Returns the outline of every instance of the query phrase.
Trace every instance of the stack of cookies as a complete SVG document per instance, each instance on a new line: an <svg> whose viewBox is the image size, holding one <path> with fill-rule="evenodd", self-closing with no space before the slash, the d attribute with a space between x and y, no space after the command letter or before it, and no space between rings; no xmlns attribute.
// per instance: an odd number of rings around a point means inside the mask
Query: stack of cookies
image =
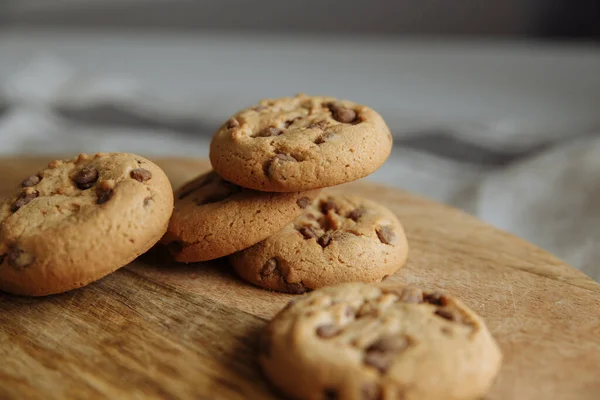
<svg viewBox="0 0 600 400"><path fill-rule="evenodd" d="M392 137L380 114L365 106L332 98L300 96L264 101L233 116L218 129L211 143L210 158L214 170L202 174L174 192L163 170L148 160L132 154L118 153L80 155L73 160L53 161L45 169L23 180L17 191L0 205L0 290L16 294L38 296L64 292L89 284L125 265L161 241L176 261L190 263L226 257L242 279L265 289L296 294L317 289L291 302L268 324L261 337L259 359L267 377L284 393L297 399L478 399L488 391L500 366L501 354L482 320L456 298L398 285L375 284L400 269L406 262L409 247L401 224L390 210L368 198L342 195L324 189L362 178L377 170L391 153Z"/></svg>
<svg viewBox="0 0 600 400"><path fill-rule="evenodd" d="M341 184L361 178L373 172L385 162L391 151L392 137L382 117L369 107L325 97L298 96L264 101L238 113L224 123L216 133L211 144L210 159L214 170L197 177L176 192L175 207L168 231L163 239L178 262L197 262L227 256L235 270L244 280L267 289L291 293L302 293L307 290L344 282L360 281L369 282L379 281L397 271L406 262L408 247L402 226L393 213L375 202L361 197L320 193L320 189Z"/></svg>

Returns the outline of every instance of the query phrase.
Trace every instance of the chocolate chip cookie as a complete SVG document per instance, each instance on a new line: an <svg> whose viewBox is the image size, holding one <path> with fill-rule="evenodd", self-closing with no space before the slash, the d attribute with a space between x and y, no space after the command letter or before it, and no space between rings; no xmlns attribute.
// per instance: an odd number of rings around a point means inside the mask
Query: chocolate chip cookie
<svg viewBox="0 0 600 400"><path fill-rule="evenodd" d="M337 196L325 195L320 197L307 208L304 214L275 234L247 249L230 256L230 261L236 271L244 280L267 289L291 293L302 293L307 290L344 282L373 282L382 280L385 276L393 274L405 264L408 253L407 240L401 224L391 211L376 203L358 196Z"/></svg>
<svg viewBox="0 0 600 400"><path fill-rule="evenodd" d="M273 193L261 192L243 188L224 180L215 171L210 171L189 182L177 191L174 210L167 233L162 241L167 245L176 260L182 262L198 262L222 257L251 246L278 231L303 212L318 194L319 190L287 193Z"/></svg>
<svg viewBox="0 0 600 400"><path fill-rule="evenodd" d="M323 288L294 300L271 321L261 335L259 361L268 378L281 390L295 399L355 399L456 400L481 398L489 390L500 367L502 357L498 347L482 320L459 300L451 296L437 293L428 293L413 287L374 285L354 283Z"/></svg>
<svg viewBox="0 0 600 400"><path fill-rule="evenodd" d="M280 192L301 191L338 185L367 176L380 167L391 153L392 137L387 126L381 116L369 107L329 97L314 97L299 95L292 98L283 98L275 100L263 100L257 105L236 114L217 131L211 143L210 159L214 169L225 179L241 186L263 191Z"/></svg>
<svg viewBox="0 0 600 400"><path fill-rule="evenodd" d="M38 296L63 292L86 285L125 265L154 245L165 233L173 206L173 195L169 181L161 169L151 162L134 154L106 153L92 156L82 154L71 160L59 160L50 162L47 168L24 179L15 194L0 204L0 289L10 293Z"/></svg>

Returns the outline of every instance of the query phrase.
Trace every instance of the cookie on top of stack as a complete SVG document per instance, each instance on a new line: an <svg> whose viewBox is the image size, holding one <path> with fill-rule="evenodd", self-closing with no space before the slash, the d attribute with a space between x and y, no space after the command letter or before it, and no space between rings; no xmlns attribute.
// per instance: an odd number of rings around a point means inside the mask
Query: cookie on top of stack
<svg viewBox="0 0 600 400"><path fill-rule="evenodd" d="M176 194L175 207L168 231L163 240L177 261L194 262L227 256L237 272L244 280L267 289L291 293L301 293L324 286L351 281L376 282L394 273L407 261L408 245L402 226L393 213L377 203L360 197L319 193L319 189L346 183L369 175L384 163L391 151L392 137L382 117L369 107L328 97L313 97L298 95L294 97L260 101L257 105L239 112L226 121L215 134L210 146L210 158L214 171L204 174L183 186Z"/></svg>

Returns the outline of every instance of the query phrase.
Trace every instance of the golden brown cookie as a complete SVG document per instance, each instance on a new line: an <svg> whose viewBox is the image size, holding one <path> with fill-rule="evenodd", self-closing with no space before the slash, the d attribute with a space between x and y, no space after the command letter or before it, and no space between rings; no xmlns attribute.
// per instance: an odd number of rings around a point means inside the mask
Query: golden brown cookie
<svg viewBox="0 0 600 400"><path fill-rule="evenodd" d="M271 321L261 335L259 361L267 377L283 392L295 399L346 399L461 400L482 398L490 388L500 367L502 357L498 347L482 320L459 300L451 296L435 293L425 293L414 287L360 284L354 283L323 288L294 300Z"/></svg>
<svg viewBox="0 0 600 400"><path fill-rule="evenodd" d="M39 296L63 292L83 286L104 276L125 265L154 245L165 233L173 207L173 193L168 179L161 169L148 160L133 154L117 153L100 153L93 156L82 154L71 160L59 160L49 163L47 168L23 180L20 188L0 205L0 290L16 294Z"/></svg>
<svg viewBox="0 0 600 400"><path fill-rule="evenodd" d="M216 133L211 143L210 158L214 170L225 179L241 186L263 191L280 192L292 192L334 186L367 176L380 167L391 153L392 137L386 124L380 115L368 107L347 101L342 101L329 97L314 97L299 95L292 98L284 98L273 100L263 100L256 106L239 112L224 124Z"/></svg>
<svg viewBox="0 0 600 400"><path fill-rule="evenodd" d="M390 210L374 202L358 196L341 196L323 195L308 207L305 212L292 223L263 241L245 250L230 256L230 261L236 271L244 280L267 289L291 293L302 293L307 290L344 282L374 282L394 273L405 264L408 253L407 240L401 224Z"/></svg>
<svg viewBox="0 0 600 400"><path fill-rule="evenodd" d="M183 185L176 193L175 208L170 222L168 231L162 241L166 244L176 260L182 262L198 262L222 257L249 247L276 232L303 212L310 203L318 194L318 190L288 193L273 193L261 192L243 188L224 180L212 170Z"/></svg>

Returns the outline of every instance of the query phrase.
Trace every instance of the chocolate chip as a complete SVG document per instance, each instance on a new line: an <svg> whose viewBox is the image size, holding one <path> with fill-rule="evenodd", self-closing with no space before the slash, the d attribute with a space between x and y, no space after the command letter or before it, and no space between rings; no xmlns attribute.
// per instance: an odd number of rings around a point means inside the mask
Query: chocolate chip
<svg viewBox="0 0 600 400"><path fill-rule="evenodd" d="M315 139L314 143L317 144L322 144L326 142L328 140L335 136L335 133L331 132L326 132L324 133Z"/></svg>
<svg viewBox="0 0 600 400"><path fill-rule="evenodd" d="M266 177L270 178L271 176L271 168L275 162L280 161L298 161L297 159L290 155L280 153L275 155L275 157L265 161L262 166L263 172Z"/></svg>
<svg viewBox="0 0 600 400"><path fill-rule="evenodd" d="M132 178L140 182L144 182L152 178L152 176L151 172L147 170L142 168L137 168L139 169L133 169L130 173L131 178Z"/></svg>
<svg viewBox="0 0 600 400"><path fill-rule="evenodd" d="M275 127L267 127L258 132L259 133L255 136L258 137L269 137L278 136L282 134L283 134L283 130L280 129Z"/></svg>
<svg viewBox="0 0 600 400"><path fill-rule="evenodd" d="M154 200L153 197L147 197L145 198L143 203L144 207L147 207L152 204Z"/></svg>
<svg viewBox="0 0 600 400"><path fill-rule="evenodd" d="M13 205L11 209L13 213L14 212L18 211L20 208L26 205L34 199L40 196L38 191L34 191L30 193L24 193L26 192L21 193L19 197Z"/></svg>
<svg viewBox="0 0 600 400"><path fill-rule="evenodd" d="M423 299L424 302L435 305L442 306L446 306L448 303L448 299L445 295L438 293L433 292L435 293L432 293L424 294Z"/></svg>
<svg viewBox="0 0 600 400"><path fill-rule="evenodd" d="M332 235L330 232L326 232L320 237L319 238L317 241L319 245L324 248L328 246L331 243L332 239Z"/></svg>
<svg viewBox="0 0 600 400"><path fill-rule="evenodd" d="M338 213L338 207L336 203L332 200L325 200L327 201L322 201L320 205L321 211L323 214L327 214L329 211L333 211L337 213Z"/></svg>
<svg viewBox="0 0 600 400"><path fill-rule="evenodd" d="M355 121L357 117L357 113L353 110L344 106L338 102L333 103L326 104L332 114L332 117L339 122L344 123L351 123Z"/></svg>
<svg viewBox="0 0 600 400"><path fill-rule="evenodd" d="M398 295L400 301L404 303L412 303L417 304L423 302L423 293L421 289L413 287L407 287L402 290Z"/></svg>
<svg viewBox="0 0 600 400"><path fill-rule="evenodd" d="M366 210L363 208L357 208L355 209L354 209L347 214L347 218L349 218L356 222L366 213Z"/></svg>
<svg viewBox="0 0 600 400"><path fill-rule="evenodd" d="M0 265L2 265L2 263L3 263L6 256L6 254L0 254Z"/></svg>
<svg viewBox="0 0 600 400"><path fill-rule="evenodd" d="M379 239L382 243L390 245L394 244L396 240L396 236L392 228L388 226L381 226L376 229L376 233Z"/></svg>
<svg viewBox="0 0 600 400"><path fill-rule="evenodd" d="M229 119L227 123L227 127L228 129L232 129L240 126L239 122L237 119L231 118L233 119Z"/></svg>
<svg viewBox="0 0 600 400"><path fill-rule="evenodd" d="M302 282L296 283L289 283L285 282L286 284L285 290L287 293L296 294L301 294L306 293L307 289L303 284Z"/></svg>
<svg viewBox="0 0 600 400"><path fill-rule="evenodd" d="M299 198L296 202L299 207L303 209L305 209L310 203L310 199L307 197L301 197L303 198Z"/></svg>
<svg viewBox="0 0 600 400"><path fill-rule="evenodd" d="M382 373L385 373L391 364L395 355L402 352L408 348L411 343L407 337L395 336L388 336L380 339L367 348L364 360L365 364L369 365L377 369Z"/></svg>
<svg viewBox="0 0 600 400"><path fill-rule="evenodd" d="M338 399L338 395L336 390L334 389L325 389L323 393L323 400L336 400Z"/></svg>
<svg viewBox="0 0 600 400"><path fill-rule="evenodd" d="M16 247L10 250L8 256L8 264L12 266L13 268L18 269L23 269L30 265L34 262L34 256Z"/></svg>
<svg viewBox="0 0 600 400"><path fill-rule="evenodd" d="M31 187L37 185L41 180L41 178L37 175L33 175L28 178L24 180L21 184L21 185L23 188L27 187Z"/></svg>
<svg viewBox="0 0 600 400"><path fill-rule="evenodd" d="M277 258L270 258L264 265L260 273L261 278L264 279L269 277L273 275L277 272L279 267Z"/></svg>
<svg viewBox="0 0 600 400"><path fill-rule="evenodd" d="M99 177L99 174L95 167L88 166L83 168L77 173L73 179L79 189L84 190L91 188L97 181Z"/></svg>
<svg viewBox="0 0 600 400"><path fill-rule="evenodd" d="M342 331L341 330L340 328L334 325L329 323L330 324L325 324L321 325L316 329L316 333L319 337L324 338L330 338L335 336Z"/></svg>
<svg viewBox="0 0 600 400"><path fill-rule="evenodd" d="M309 239L318 237L318 235L315 231L313 227L309 226L302 226L298 231L303 235L305 239Z"/></svg>
<svg viewBox="0 0 600 400"><path fill-rule="evenodd" d="M405 350L410 345L410 341L408 337L404 336L387 336L381 338L369 346L367 351L390 352L400 352Z"/></svg>
<svg viewBox="0 0 600 400"><path fill-rule="evenodd" d="M458 318L457 317L451 310L445 309L442 308L435 311L435 315L439 316L450 321L457 321Z"/></svg>
<svg viewBox="0 0 600 400"><path fill-rule="evenodd" d="M361 400L382 400L382 392L381 388L377 384L373 382L362 384L361 389Z"/></svg>
<svg viewBox="0 0 600 400"><path fill-rule="evenodd" d="M111 199L114 194L114 190L110 188L105 188L97 187L96 191L97 199L96 203L99 204L103 204L107 202Z"/></svg>

